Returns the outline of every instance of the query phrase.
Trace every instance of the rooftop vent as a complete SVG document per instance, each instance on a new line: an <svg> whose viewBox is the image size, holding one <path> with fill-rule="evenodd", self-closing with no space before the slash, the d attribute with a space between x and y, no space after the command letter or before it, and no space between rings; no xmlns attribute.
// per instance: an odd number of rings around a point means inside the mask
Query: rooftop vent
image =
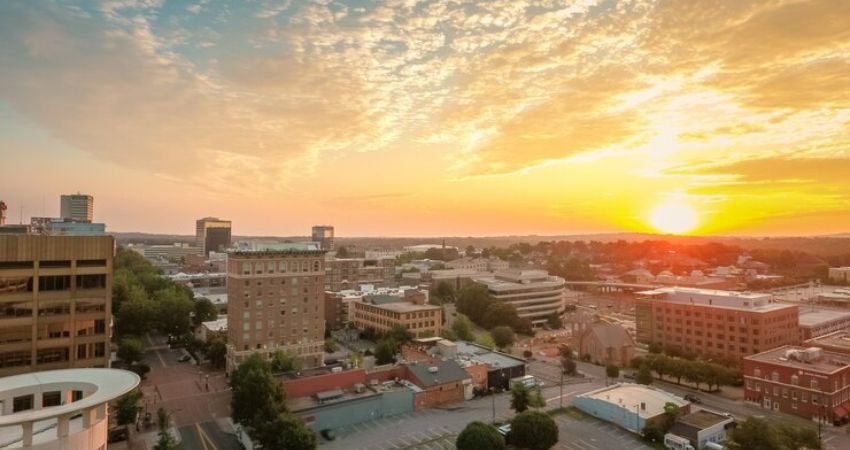
<svg viewBox="0 0 850 450"><path fill-rule="evenodd" d="M431 373L437 373L439 371L438 367L434 366L432 366L428 368L428 372Z"/></svg>

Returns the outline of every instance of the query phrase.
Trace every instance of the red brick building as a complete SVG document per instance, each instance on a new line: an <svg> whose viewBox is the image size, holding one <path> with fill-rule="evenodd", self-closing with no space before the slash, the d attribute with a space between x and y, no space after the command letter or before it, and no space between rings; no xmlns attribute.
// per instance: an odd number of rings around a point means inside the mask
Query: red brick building
<svg viewBox="0 0 850 450"><path fill-rule="evenodd" d="M817 347L804 347L789 345L747 357L743 361L743 369L745 381L745 401L762 407L814 420L822 419L825 423L844 423L850 415L850 356L841 353L827 352Z"/></svg>
<svg viewBox="0 0 850 450"><path fill-rule="evenodd" d="M408 372L409 380L424 392L415 396L415 409L419 410L431 408L447 404L465 402L467 385L471 395L472 389L471 378L459 364L451 360L436 360L429 362L421 362L409 364L405 366Z"/></svg>
<svg viewBox="0 0 850 450"><path fill-rule="evenodd" d="M637 331L637 341L644 343L658 343L665 347L704 356L738 362L743 357L785 345L796 345L800 343L798 306L777 303L770 294L735 292L688 288L661 288L640 293L636 303Z"/></svg>

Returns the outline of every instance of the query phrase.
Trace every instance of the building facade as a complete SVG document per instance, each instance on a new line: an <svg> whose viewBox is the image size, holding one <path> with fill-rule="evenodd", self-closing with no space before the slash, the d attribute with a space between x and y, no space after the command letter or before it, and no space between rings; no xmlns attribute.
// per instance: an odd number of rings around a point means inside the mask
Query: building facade
<svg viewBox="0 0 850 450"><path fill-rule="evenodd" d="M231 239L232 225L231 221L218 219L213 217L206 217L196 221L196 244L201 250L204 255L209 254L209 252L218 252L223 251L229 248L231 244Z"/></svg>
<svg viewBox="0 0 850 450"><path fill-rule="evenodd" d="M660 344L664 347L707 357L721 358L728 361L739 361L742 357L780 346L799 343L799 306L776 303L770 295L689 288L661 288L655 290L638 293L636 308L636 333L638 342Z"/></svg>
<svg viewBox="0 0 850 450"><path fill-rule="evenodd" d="M73 194L71 195L62 195L60 198L60 215L61 219L65 219L73 221L84 222L93 222L93 198L91 195L79 194Z"/></svg>
<svg viewBox="0 0 850 450"><path fill-rule="evenodd" d="M438 306L425 304L426 296L417 296L418 300L406 295L403 299L393 296L366 296L360 301L355 301L350 304L354 309L354 325L358 330L372 329L380 333L387 333L397 326L405 327L414 338L433 337L440 336L442 331L442 308Z"/></svg>
<svg viewBox="0 0 850 450"><path fill-rule="evenodd" d="M232 370L250 354L259 352L267 356L277 351L293 354L300 360L304 369L323 365L323 351L325 326L324 313L324 251L312 243L300 244L263 244L234 250L229 253L228 266L228 372Z"/></svg>
<svg viewBox="0 0 850 450"><path fill-rule="evenodd" d="M624 429L640 435L648 423L659 420L665 415L665 406L668 402L678 406L680 413L685 414L690 413L690 403L684 399L675 395L654 387L627 383L620 383L576 396L573 403L580 410L593 416L619 426Z"/></svg>
<svg viewBox="0 0 850 450"><path fill-rule="evenodd" d="M490 276L473 278L473 281L486 286L493 298L509 303L515 307L520 317L529 319L535 327L545 325L549 316L553 314L562 314L565 309L565 282L563 278L549 275L545 270L505 270Z"/></svg>
<svg viewBox="0 0 850 450"><path fill-rule="evenodd" d="M0 376L52 369L109 366L111 329L112 271L114 241L111 236L48 236L22 235L0 235Z"/></svg>
<svg viewBox="0 0 850 450"><path fill-rule="evenodd" d="M329 251L334 251L334 227L329 225L319 225L317 226L313 226L311 236L313 242L318 242L322 250Z"/></svg>
<svg viewBox="0 0 850 450"><path fill-rule="evenodd" d="M383 286L391 286L395 280L395 260L386 258L378 259L352 258L327 258L326 265L325 289L329 291L337 291L351 289L359 285L368 284Z"/></svg>
<svg viewBox="0 0 850 450"><path fill-rule="evenodd" d="M458 269L473 270L479 272L494 272L506 270L510 267L508 262L496 257L482 258L475 258L465 257L450 261L445 264L448 269Z"/></svg>
<svg viewBox="0 0 850 450"><path fill-rule="evenodd" d="M109 424L108 404L134 389L140 382L139 376L129 371L109 369L65 369L23 374L0 379L0 435L3 439L3 448L25 448L35 450L106 450Z"/></svg>
<svg viewBox="0 0 850 450"><path fill-rule="evenodd" d="M839 267L835 268L828 268L828 276L831 281L843 283L850 283L850 267Z"/></svg>
<svg viewBox="0 0 850 450"><path fill-rule="evenodd" d="M743 370L745 382L745 402L761 407L827 423L842 423L847 421L850 414L850 356L843 353L827 352L818 347L802 347L788 345L744 358Z"/></svg>
<svg viewBox="0 0 850 450"><path fill-rule="evenodd" d="M579 337L579 355L589 355L591 360L598 364L606 365L611 364L626 368L634 356L635 341L622 326L604 322L598 322L589 325Z"/></svg>

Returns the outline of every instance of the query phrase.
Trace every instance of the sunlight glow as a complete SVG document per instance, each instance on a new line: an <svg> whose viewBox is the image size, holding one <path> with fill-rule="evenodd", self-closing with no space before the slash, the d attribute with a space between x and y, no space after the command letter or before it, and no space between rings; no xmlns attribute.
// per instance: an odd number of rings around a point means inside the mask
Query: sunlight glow
<svg viewBox="0 0 850 450"><path fill-rule="evenodd" d="M691 206L680 201L667 201L658 205L650 214L650 223L658 231L671 234L684 234L690 232L698 225L699 219L696 210Z"/></svg>

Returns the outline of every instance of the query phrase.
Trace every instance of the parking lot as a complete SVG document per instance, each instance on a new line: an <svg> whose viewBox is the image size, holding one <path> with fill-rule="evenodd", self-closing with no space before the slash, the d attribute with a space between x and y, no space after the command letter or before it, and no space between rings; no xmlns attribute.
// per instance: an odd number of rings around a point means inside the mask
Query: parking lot
<svg viewBox="0 0 850 450"><path fill-rule="evenodd" d="M651 447L638 440L637 436L611 424L589 417L580 419L567 415L560 414L554 417L560 431L559 442L554 448L568 450L607 450L611 449L632 450L651 449Z"/></svg>

